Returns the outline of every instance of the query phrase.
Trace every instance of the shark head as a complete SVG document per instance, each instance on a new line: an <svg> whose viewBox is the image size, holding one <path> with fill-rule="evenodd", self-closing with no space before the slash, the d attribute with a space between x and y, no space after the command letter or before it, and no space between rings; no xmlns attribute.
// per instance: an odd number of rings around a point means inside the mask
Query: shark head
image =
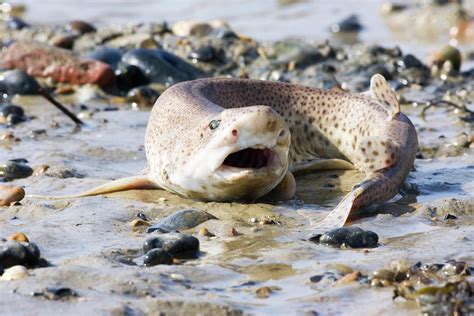
<svg viewBox="0 0 474 316"><path fill-rule="evenodd" d="M201 135L200 146L179 170L173 170L169 177L172 187L167 187L181 195L201 200L224 201L246 200L252 201L268 193L281 182L287 171L289 163L288 158L290 143L290 131L281 116L268 106L252 106L240 108L232 108L224 110L204 119L200 127Z"/></svg>

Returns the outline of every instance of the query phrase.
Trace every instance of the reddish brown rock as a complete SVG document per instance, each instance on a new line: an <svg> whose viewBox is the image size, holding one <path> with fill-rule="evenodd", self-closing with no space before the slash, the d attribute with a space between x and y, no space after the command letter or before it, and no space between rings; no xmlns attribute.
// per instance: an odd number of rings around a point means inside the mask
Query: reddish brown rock
<svg viewBox="0 0 474 316"><path fill-rule="evenodd" d="M50 77L56 81L74 84L96 84L103 87L112 85L115 80L115 75L112 69L106 64L98 61L86 60L81 59L69 51L63 49L34 42L16 42L10 45L2 57L2 67L9 69L15 68L25 70L29 75L40 77Z"/></svg>

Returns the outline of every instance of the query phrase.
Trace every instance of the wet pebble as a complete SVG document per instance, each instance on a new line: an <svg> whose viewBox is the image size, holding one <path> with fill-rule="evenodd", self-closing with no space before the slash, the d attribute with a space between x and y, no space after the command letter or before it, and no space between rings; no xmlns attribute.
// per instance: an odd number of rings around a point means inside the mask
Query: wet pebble
<svg viewBox="0 0 474 316"><path fill-rule="evenodd" d="M365 231L360 228L356 227L339 228L333 229L321 235L317 235L310 238L310 241L319 242L319 243L336 247L340 247L341 245L345 245L354 248L375 247L378 242L378 235L371 231Z"/></svg>
<svg viewBox="0 0 474 316"><path fill-rule="evenodd" d="M147 79L152 82L171 85L183 81L196 79L202 76L202 73L197 69L177 56L164 50L158 49L155 50L139 48L128 51L122 58L123 63L136 66L141 69Z"/></svg>
<svg viewBox="0 0 474 316"><path fill-rule="evenodd" d="M144 107L144 108L153 106L160 95L160 93L152 88L145 86L139 86L141 87L136 87L130 90L127 94L127 101L132 103L133 106Z"/></svg>
<svg viewBox="0 0 474 316"><path fill-rule="evenodd" d="M26 164L21 162L18 162L10 160L5 163L6 164L0 165L0 178L3 178L7 180L11 180L15 179L26 178L32 175L33 173L33 169Z"/></svg>
<svg viewBox="0 0 474 316"><path fill-rule="evenodd" d="M25 196L25 192L23 188L19 187L0 185L0 206L8 206L14 203L21 201L24 197Z"/></svg>
<svg viewBox="0 0 474 316"><path fill-rule="evenodd" d="M215 235L210 232L209 231L207 228L204 227L200 229L199 234L201 236L210 237L214 237Z"/></svg>
<svg viewBox="0 0 474 316"><path fill-rule="evenodd" d="M23 266L21 265L15 265L5 270L3 274L0 278L0 280L9 281L13 280L17 280L25 278L29 276L28 270Z"/></svg>
<svg viewBox="0 0 474 316"><path fill-rule="evenodd" d="M10 30L21 30L21 29L30 27L30 25L20 18L14 16L12 17L6 21L6 27Z"/></svg>
<svg viewBox="0 0 474 316"><path fill-rule="evenodd" d="M337 23L334 23L331 27L331 31L335 33L344 32L358 32L362 30L363 28L362 24L359 21L358 17L355 15L350 15L350 16Z"/></svg>
<svg viewBox="0 0 474 316"><path fill-rule="evenodd" d="M40 251L37 245L33 243L22 243L15 241L8 241L0 243L0 266L7 268L17 265L22 265L26 266L31 267L37 266L40 262Z"/></svg>
<svg viewBox="0 0 474 316"><path fill-rule="evenodd" d="M0 91L9 95L19 94L20 95L34 95L38 94L39 89L39 85L35 78L29 75L23 70L12 70L3 73L0 77Z"/></svg>
<svg viewBox="0 0 474 316"><path fill-rule="evenodd" d="M75 21L71 21L68 26L68 30L74 31L75 32L81 35L88 33L91 33L96 32L96 28L94 26L87 22L78 20L73 20Z"/></svg>
<svg viewBox="0 0 474 316"><path fill-rule="evenodd" d="M53 37L50 41L51 44L57 47L58 47L66 49L72 49L74 45L75 40L77 39L77 35L69 34L61 34Z"/></svg>
<svg viewBox="0 0 474 316"><path fill-rule="evenodd" d="M120 64L115 72L117 85L117 88L122 91L128 91L133 88L146 85L150 82L142 70L142 69L134 65L130 65Z"/></svg>
<svg viewBox="0 0 474 316"><path fill-rule="evenodd" d="M144 266L148 267L163 264L172 264L173 262L173 256L167 251L161 248L157 248L149 251L145 254L144 262Z"/></svg>
<svg viewBox="0 0 474 316"><path fill-rule="evenodd" d="M354 271L354 272L347 274L338 280L336 283L340 285L347 284L356 281L361 277L361 273L358 271Z"/></svg>
<svg viewBox="0 0 474 316"><path fill-rule="evenodd" d="M109 65L113 68L116 68L119 63L121 60L122 56L122 52L120 49L112 47L103 46L97 48L86 55L86 58L94 60L100 61Z"/></svg>
<svg viewBox="0 0 474 316"><path fill-rule="evenodd" d="M47 299L52 300L67 300L71 298L77 297L79 296L77 292L70 288L66 287L48 287L43 290L44 291L34 292L31 294L34 296L42 296Z"/></svg>
<svg viewBox="0 0 474 316"><path fill-rule="evenodd" d="M197 61L208 62L212 61L216 56L216 52L214 48L214 47L207 45L198 48L189 53L188 58L189 58L195 62Z"/></svg>
<svg viewBox="0 0 474 316"><path fill-rule="evenodd" d="M445 67L445 63L449 62L451 68L457 71L461 69L462 57L460 51L455 47L449 45L444 47L439 51L434 53L429 59L429 63L431 67L435 67L439 70Z"/></svg>
<svg viewBox="0 0 474 316"><path fill-rule="evenodd" d="M190 235L173 232L169 233L162 234L158 236L149 238L144 242L143 247L145 254L151 250L156 248L160 248L168 252L173 256L179 258L193 258L197 257L199 250L199 241L197 238Z"/></svg>
<svg viewBox="0 0 474 316"><path fill-rule="evenodd" d="M179 231L189 229L195 227L204 222L213 219L217 219L214 216L204 211L191 209L189 210L183 210L179 211L160 220L158 222L147 229L147 234L157 230L162 231Z"/></svg>
<svg viewBox="0 0 474 316"><path fill-rule="evenodd" d="M17 124L21 123L27 120L22 107L16 105L12 105L8 104L10 105L4 105L4 106L0 108L1 112L0 119L0 123L3 123L8 125L9 126L13 126Z"/></svg>
<svg viewBox="0 0 474 316"><path fill-rule="evenodd" d="M7 239L9 240L21 242L25 242L28 243L29 241L28 237L23 233L21 232L19 232L9 236Z"/></svg>

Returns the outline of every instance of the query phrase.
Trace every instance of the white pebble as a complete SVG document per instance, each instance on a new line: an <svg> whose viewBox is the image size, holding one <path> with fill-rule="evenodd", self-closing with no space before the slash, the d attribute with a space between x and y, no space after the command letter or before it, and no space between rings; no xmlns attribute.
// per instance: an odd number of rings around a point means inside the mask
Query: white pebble
<svg viewBox="0 0 474 316"><path fill-rule="evenodd" d="M9 268L5 270L3 274L0 278L0 280L9 281L13 280L17 280L25 278L30 275L25 267L20 265L16 265Z"/></svg>

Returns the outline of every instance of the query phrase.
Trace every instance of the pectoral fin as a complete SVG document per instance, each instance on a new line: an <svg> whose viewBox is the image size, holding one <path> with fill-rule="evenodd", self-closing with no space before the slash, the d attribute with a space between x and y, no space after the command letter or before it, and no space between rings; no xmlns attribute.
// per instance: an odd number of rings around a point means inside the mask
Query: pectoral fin
<svg viewBox="0 0 474 316"><path fill-rule="evenodd" d="M295 175L306 174L311 173L316 171L329 170L350 170L355 169L355 166L349 162L345 160L339 159L314 159L308 161L298 162L291 166L291 172Z"/></svg>
<svg viewBox="0 0 474 316"><path fill-rule="evenodd" d="M360 168L367 173L369 173L390 167L396 164L400 158L400 146L392 140L381 137L365 137L359 144L359 154Z"/></svg>
<svg viewBox="0 0 474 316"><path fill-rule="evenodd" d="M80 193L71 195L59 196L52 196L32 195L27 196L29 197L35 198L52 199L65 199L76 198L99 195L104 194L116 192L129 190L150 189L159 189L160 187L145 176L134 176L115 180L104 184L87 191Z"/></svg>

